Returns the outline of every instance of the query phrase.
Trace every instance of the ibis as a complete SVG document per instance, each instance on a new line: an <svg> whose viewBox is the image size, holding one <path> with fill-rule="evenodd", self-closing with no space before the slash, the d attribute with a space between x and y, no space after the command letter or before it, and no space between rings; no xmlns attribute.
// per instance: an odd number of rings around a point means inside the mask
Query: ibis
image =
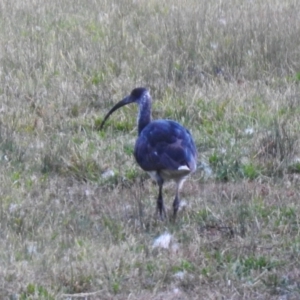
<svg viewBox="0 0 300 300"><path fill-rule="evenodd" d="M176 218L180 203L179 192L183 183L189 174L195 172L197 164L197 150L192 136L190 131L177 122L169 119L164 119L152 120L151 113L152 99L147 88L139 87L132 90L129 96L127 96L113 107L105 116L100 126L101 130L109 116L118 109L130 103L136 103L139 107L137 123L138 129L138 137L135 144L134 153L135 160L144 171L148 172L152 179L157 182L159 189L157 201L157 210L162 220L166 217L166 212L164 204L162 192L164 182L168 180L173 180L176 184L176 191L175 198L173 202L173 216Z"/></svg>

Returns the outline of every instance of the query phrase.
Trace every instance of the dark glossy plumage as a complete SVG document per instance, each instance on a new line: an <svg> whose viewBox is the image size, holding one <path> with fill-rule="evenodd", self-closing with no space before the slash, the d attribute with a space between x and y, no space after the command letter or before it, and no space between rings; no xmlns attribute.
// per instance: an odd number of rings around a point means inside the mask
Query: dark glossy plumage
<svg viewBox="0 0 300 300"><path fill-rule="evenodd" d="M114 111L123 106L134 102L139 105L138 130L138 138L135 145L134 154L136 161L143 170L147 171L152 178L159 184L159 193L157 201L157 208L162 219L166 215L162 195L162 188L165 180L173 180L177 183L176 190L176 195L173 203L174 217L176 217L180 201L178 196L180 187L188 175L196 170L197 153L194 141L189 131L177 122L170 120L159 120L151 121L151 105L152 99L147 89L143 88L137 88L132 91L130 95L126 97L114 106L105 117L101 125L102 128L106 120Z"/></svg>
<svg viewBox="0 0 300 300"><path fill-rule="evenodd" d="M192 138L190 132L178 123L170 120L155 120L147 125L140 134L136 142L134 154L136 160L143 170L147 171L162 170L164 169L177 171L180 166L188 166L191 171L196 170L196 164L195 159L196 151L194 143Z"/></svg>

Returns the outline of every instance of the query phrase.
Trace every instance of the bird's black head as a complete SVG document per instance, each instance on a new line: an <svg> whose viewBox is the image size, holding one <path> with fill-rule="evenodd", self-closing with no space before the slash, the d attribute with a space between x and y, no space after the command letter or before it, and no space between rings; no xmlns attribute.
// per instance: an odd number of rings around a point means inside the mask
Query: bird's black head
<svg viewBox="0 0 300 300"><path fill-rule="evenodd" d="M128 104L133 103L140 103L144 101L145 100L150 102L151 100L149 93L147 89L143 87L139 87L132 90L130 95L126 97L115 105L107 114L104 119L100 126L100 129L102 129L104 124L110 115L115 111L121 107Z"/></svg>
<svg viewBox="0 0 300 300"><path fill-rule="evenodd" d="M135 99L135 101L141 98L144 94L148 92L149 91L145 88L143 87L139 87L134 89L131 91L130 97L133 99Z"/></svg>

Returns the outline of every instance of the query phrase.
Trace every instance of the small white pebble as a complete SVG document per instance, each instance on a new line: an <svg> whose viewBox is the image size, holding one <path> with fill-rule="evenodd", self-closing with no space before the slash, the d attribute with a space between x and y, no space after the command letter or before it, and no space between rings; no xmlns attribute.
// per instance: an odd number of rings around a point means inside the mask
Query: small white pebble
<svg viewBox="0 0 300 300"><path fill-rule="evenodd" d="M101 174L102 178L106 178L113 177L115 174L113 170L109 169L103 173L102 172L102 176Z"/></svg>
<svg viewBox="0 0 300 300"><path fill-rule="evenodd" d="M220 151L222 154L226 154L226 152L227 152L225 148L221 148Z"/></svg>
<svg viewBox="0 0 300 300"><path fill-rule="evenodd" d="M127 210L128 211L132 209L132 205L128 204L124 205L124 210Z"/></svg>
<svg viewBox="0 0 300 300"><path fill-rule="evenodd" d="M59 206L61 204L59 199L57 198L56 197L53 201L54 204L55 202L55 205Z"/></svg>
<svg viewBox="0 0 300 300"><path fill-rule="evenodd" d="M213 176L213 171L211 167L206 162L202 162L198 165L198 169L199 169L204 171L204 174L205 178L209 178Z"/></svg>
<svg viewBox="0 0 300 300"><path fill-rule="evenodd" d="M36 175L32 175L31 174L30 179L32 182L37 182L38 180L38 179Z"/></svg>
<svg viewBox="0 0 300 300"><path fill-rule="evenodd" d="M214 42L210 43L211 48L215 50L218 48L218 43L212 43Z"/></svg>
<svg viewBox="0 0 300 300"><path fill-rule="evenodd" d="M226 19L224 18L220 18L219 21L220 24L224 26L227 24Z"/></svg>
<svg viewBox="0 0 300 300"><path fill-rule="evenodd" d="M252 128L246 128L245 130L245 134L250 135L252 135L254 133L254 129Z"/></svg>
<svg viewBox="0 0 300 300"><path fill-rule="evenodd" d="M153 244L153 248L158 248L156 247L167 249L169 248L171 243L172 237L171 233L165 232L157 238L155 240Z"/></svg>
<svg viewBox="0 0 300 300"><path fill-rule="evenodd" d="M17 209L19 205L14 203L13 203L9 205L9 211L10 213L14 213Z"/></svg>
<svg viewBox="0 0 300 300"><path fill-rule="evenodd" d="M33 255L37 254L37 248L35 244L33 242L31 245L30 243L27 247L27 251L29 255Z"/></svg>
<svg viewBox="0 0 300 300"><path fill-rule="evenodd" d="M177 279L183 280L186 274L184 271L180 271L176 273L172 276Z"/></svg>
<svg viewBox="0 0 300 300"><path fill-rule="evenodd" d="M183 209L188 206L188 204L186 200L182 199L180 202L179 207L179 211Z"/></svg>

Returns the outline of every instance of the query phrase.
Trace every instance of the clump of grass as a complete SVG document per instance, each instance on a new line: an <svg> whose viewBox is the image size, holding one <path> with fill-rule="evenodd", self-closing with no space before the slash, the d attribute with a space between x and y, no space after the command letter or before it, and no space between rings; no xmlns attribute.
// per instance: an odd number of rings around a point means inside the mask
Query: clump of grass
<svg viewBox="0 0 300 300"><path fill-rule="evenodd" d="M241 178L243 174L242 171L242 166L240 161L236 158L231 155L225 155L221 153L213 153L209 158L209 162L213 168L216 175L216 179L220 180L225 181L231 180L235 178Z"/></svg>
<svg viewBox="0 0 300 300"><path fill-rule="evenodd" d="M295 155L297 152L296 147L295 149L297 139L295 134L287 129L287 125L285 123L279 124L275 121L273 125L271 130L264 134L262 138L259 139L259 143L258 148L255 155L258 160L261 164L264 169L264 173L268 175L276 173L279 175L289 171L289 166L293 160Z"/></svg>
<svg viewBox="0 0 300 300"><path fill-rule="evenodd" d="M242 166L243 172L244 177L249 179L252 180L258 177L259 175L259 168L256 166L250 163L251 164L245 164Z"/></svg>
<svg viewBox="0 0 300 300"><path fill-rule="evenodd" d="M252 274L250 273L257 270L265 270L270 271L278 265L278 262L276 262L272 261L269 257L261 256L257 257L253 256L249 256L249 257L239 259L238 264L235 265L235 271L237 276L240 277L247 277Z"/></svg>
<svg viewBox="0 0 300 300"><path fill-rule="evenodd" d="M30 283L29 283L26 288L26 291L22 292L20 295L20 299L24 300L37 298L42 299L54 300L56 298L48 292L47 289L42 286L35 286L34 284ZM14 295L10 296L13 297L13 296Z"/></svg>

